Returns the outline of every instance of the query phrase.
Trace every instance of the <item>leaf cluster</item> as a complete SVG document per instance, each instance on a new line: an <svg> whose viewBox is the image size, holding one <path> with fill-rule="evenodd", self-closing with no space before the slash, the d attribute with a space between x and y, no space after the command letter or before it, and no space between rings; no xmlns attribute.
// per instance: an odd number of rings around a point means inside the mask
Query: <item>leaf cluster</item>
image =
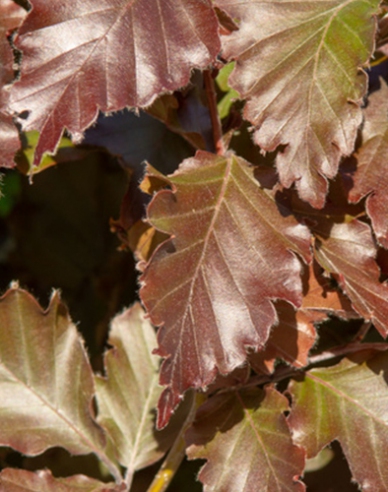
<svg viewBox="0 0 388 492"><path fill-rule="evenodd" d="M75 456L94 454L101 466L98 479L85 473L59 477L47 470L33 471L7 467L0 474L0 490L135 491L135 473L164 459L148 487L148 492L166 491L183 460L205 460L198 476L205 492L306 491L310 470L324 468L329 444L339 442L356 485L364 491L388 490L388 460L385 449L388 438L388 343L388 203L387 199L388 87L381 75L387 67L387 6L378 0L293 1L167 0L126 0L62 1L30 0L30 6L11 0L0 0L0 166L30 177L70 161L86 162L98 149L124 169L128 179L118 218L109 222L127 256L131 250L137 262L139 302L113 316L100 374L93 370L82 340L57 290L53 293L47 310L15 282L0 299L0 445L35 457L56 446Z"/></svg>

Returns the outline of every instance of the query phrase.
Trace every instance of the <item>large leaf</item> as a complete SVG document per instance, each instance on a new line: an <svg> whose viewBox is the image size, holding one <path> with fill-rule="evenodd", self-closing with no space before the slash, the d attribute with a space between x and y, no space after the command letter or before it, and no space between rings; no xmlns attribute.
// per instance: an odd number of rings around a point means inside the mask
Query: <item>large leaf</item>
<svg viewBox="0 0 388 492"><path fill-rule="evenodd" d="M167 422L172 409L178 402L183 392L190 387L201 388L211 383L217 373L227 374L246 360L246 347L262 348L267 341L270 327L278 320L271 299L283 299L298 307L302 301L301 265L293 250L308 260L310 238L308 230L285 211L283 217L272 198L262 189L254 178L253 169L246 161L235 156L219 157L199 151L195 158L187 159L170 178L172 190L162 190L154 198L149 207L149 220L155 228L172 236L157 249L142 277L141 297L154 324L161 327L158 334L159 347L158 353L165 358L161 372L161 383L169 387L164 391L159 408L159 425Z"/></svg>
<svg viewBox="0 0 388 492"><path fill-rule="evenodd" d="M77 141L83 132L97 117L98 109L111 112L128 106L141 107L149 105L159 93L180 88L189 81L190 71L193 67L204 68L211 62L219 51L218 24L209 0L90 0L81 2L75 0L61 1L31 0L33 8L21 30L16 44L23 53L21 79L12 89L12 108L17 112L30 111L30 116L23 123L23 130L35 129L42 133L34 161L38 164L44 151L54 151L65 126Z"/></svg>
<svg viewBox="0 0 388 492"><path fill-rule="evenodd" d="M304 466L304 452L293 444L283 412L288 410L288 400L273 388L263 390L253 389L214 396L199 409L194 423L187 435L188 448L187 453L190 459L207 459L206 463L199 473L199 478L204 485L204 492L271 492L304 491L306 487L297 479L302 475Z"/></svg>
<svg viewBox="0 0 388 492"><path fill-rule="evenodd" d="M279 324L273 328L264 350L250 355L249 360L252 367L258 372L273 372L275 360L279 358L284 360L296 367L300 368L307 365L309 352L316 341L316 334L315 325L325 320L330 316L335 316L346 319L358 317L351 307L350 301L339 290L332 287L328 279L322 276L319 271L319 266L314 262L303 276L304 284L304 294L301 307L295 311L291 305L283 301L276 304L279 320Z"/></svg>
<svg viewBox="0 0 388 492"><path fill-rule="evenodd" d="M375 22L373 18L380 0L337 0L327 1L289 0L247 2L224 0L217 0L216 4L227 12L239 26L239 30L223 37L223 57L236 59L236 68L230 78L230 85L248 100L244 113L246 118L253 123L256 129L254 139L264 150L271 151L281 146L286 146L278 155L276 161L280 179L284 186L289 187L294 182L302 198L318 208L323 206L327 189L326 177L332 178L336 175L340 157L352 153L358 126L361 122L361 111L359 106L366 89L366 76L358 69L367 63L373 49Z"/></svg>
<svg viewBox="0 0 388 492"><path fill-rule="evenodd" d="M106 379L101 377L96 377L97 402L99 413L98 420L108 432L120 462L132 475L135 470L145 467L161 458L165 451L168 440L165 431L155 431L155 418L154 411L162 389L158 384L158 375L160 360L158 356L152 355L152 351L156 346L156 335L154 329L148 321L144 319L144 313L140 305L137 304L130 309L115 317L112 324L108 343L114 347L105 354Z"/></svg>
<svg viewBox="0 0 388 492"><path fill-rule="evenodd" d="M24 470L6 468L0 474L0 490L3 492L86 492L125 492L125 485L121 486L119 485L103 483L82 475L77 475L66 478L54 478L49 470L41 470L35 473Z"/></svg>
<svg viewBox="0 0 388 492"><path fill-rule="evenodd" d="M388 489L388 456L386 452L386 444L388 440L388 354L385 352L372 358L370 352L358 361L354 356L354 361L344 360L334 367L314 369L306 373L302 381L291 383L290 390L294 401L289 421L295 443L306 448L307 456L313 457L325 446L335 439L339 441L347 459L354 478L364 491L382 491Z"/></svg>
<svg viewBox="0 0 388 492"><path fill-rule="evenodd" d="M367 194L366 207L367 213L371 219L373 228L377 238L381 245L388 249L388 196L387 192L388 184L388 163L387 159L388 147L388 125L387 110L388 86L383 81L380 89L370 96L365 113L366 120L363 130L363 143L356 155L357 167L352 177L352 186L349 193L350 202L357 202Z"/></svg>
<svg viewBox="0 0 388 492"><path fill-rule="evenodd" d="M375 259L377 251L368 225L357 220L346 223L326 224L326 227L320 226L316 233L317 237L315 244L315 257L325 270L337 276L340 286L350 299L355 310L364 318L373 322L378 331L385 337L388 333L388 284L379 282L380 271Z"/></svg>
<svg viewBox="0 0 388 492"><path fill-rule="evenodd" d="M6 36L19 26L27 12L19 6L15 4L13 0L2 0L0 4L0 167L14 167L14 156L20 146L20 143L17 130L13 122L12 116L7 110L9 96L8 91L4 86L12 81L14 76L13 67L13 52Z"/></svg>
<svg viewBox="0 0 388 492"><path fill-rule="evenodd" d="M93 377L84 347L65 307L61 302L57 293L53 295L47 310L43 311L34 299L23 290L13 286L0 300L0 415L0 443L5 446L9 446L27 455L36 455L53 446L61 446L73 454L95 453L108 464L104 454L105 438L103 431L95 422L92 407L92 398L94 394Z"/></svg>

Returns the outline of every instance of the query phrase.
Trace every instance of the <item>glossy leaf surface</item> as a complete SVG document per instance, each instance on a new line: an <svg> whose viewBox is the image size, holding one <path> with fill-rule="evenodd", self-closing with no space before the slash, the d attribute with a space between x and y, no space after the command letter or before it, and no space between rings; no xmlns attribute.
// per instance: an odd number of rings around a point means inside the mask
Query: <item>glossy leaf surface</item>
<svg viewBox="0 0 388 492"><path fill-rule="evenodd" d="M333 224L319 234L316 241L315 255L318 261L325 270L337 276L340 286L350 299L354 308L364 319L371 321L384 338L388 333L388 284L379 282L380 271L375 259L377 253L369 225L353 219L353 222Z"/></svg>
<svg viewBox="0 0 388 492"><path fill-rule="evenodd" d="M303 380L299 382L292 382L290 389L293 399L292 409L289 421L295 443L306 448L308 458L314 456L325 446L335 439L339 441L349 464L353 477L364 491L386 490L388 486L388 463L386 449L386 444L388 437L388 397L387 382L388 356L386 351L371 358L370 352L363 356L359 354L353 361L345 359L338 365L328 368L317 368L307 372Z"/></svg>
<svg viewBox="0 0 388 492"><path fill-rule="evenodd" d="M302 302L301 263L292 250L308 260L310 239L307 228L297 223L293 217L279 214L276 202L259 186L247 162L232 155L225 157L199 152L195 158L187 159L170 179L172 190L162 190L154 198L149 207L149 221L157 229L173 237L157 249L141 279L142 283L141 296L154 324L161 327L158 334L159 347L158 353L165 358L161 372L161 383L169 386L163 394L159 409L159 424L166 423L181 394L190 387L204 387L211 383L217 373L227 374L246 360L246 347L261 348L267 341L270 327L276 322L277 318L271 299L283 299L297 306Z"/></svg>
<svg viewBox="0 0 388 492"><path fill-rule="evenodd" d="M35 157L36 165L45 151L54 151L64 129L68 129L76 141L81 139L82 132L97 118L98 108L105 112L118 110L128 106L141 107L149 105L159 93L177 89L188 83L192 67L204 68L212 62L219 50L218 27L217 20L209 0L137 0L117 0L61 1L31 0L33 8L21 30L16 44L23 53L21 80L14 87L12 93L12 109L17 112L29 111L29 117L23 124L23 130L38 130L41 134Z"/></svg>
<svg viewBox="0 0 388 492"><path fill-rule="evenodd" d="M120 462L131 473L156 461L165 453L167 441L165 432L158 432L154 430L155 415L153 411L155 408L162 389L158 384L159 357L152 355L152 351L156 346L156 336L153 328L148 321L144 319L144 313L138 303L130 309L115 317L112 323L108 343L114 347L105 354L105 366L108 378L96 377L97 403L99 411L98 421L107 430Z"/></svg>
<svg viewBox="0 0 388 492"><path fill-rule="evenodd" d="M2 397L0 401L0 445L9 446L27 455L37 455L50 447L60 445L73 454L85 454L102 450L105 444L104 432L95 422L91 405L94 392L92 373L84 347L68 314L57 293L53 295L48 309L44 312L34 299L24 291L13 287L0 300L0 390Z"/></svg>
<svg viewBox="0 0 388 492"><path fill-rule="evenodd" d="M199 478L204 486L204 492L226 491L231 492L271 492L304 491L305 487L298 479L303 472L304 462L304 452L293 444L283 412L288 409L287 399L273 388L267 388L265 391L254 389L211 397L198 411L195 422L187 434L188 452L189 459L205 459L208 460L199 473Z"/></svg>
<svg viewBox="0 0 388 492"><path fill-rule="evenodd" d="M366 76L358 69L367 63L372 53L375 30L374 15L380 2L376 0L293 1L281 0L274 2L257 1L251 2L217 0L216 4L227 12L240 29L223 38L223 57L236 60L236 67L228 82L247 100L244 115L255 127L254 141L268 152L284 145L276 160L280 180L287 188L294 182L301 197L319 209L324 205L327 188L327 179L336 176L340 157L352 153L357 130L362 118L359 106L366 89Z"/></svg>

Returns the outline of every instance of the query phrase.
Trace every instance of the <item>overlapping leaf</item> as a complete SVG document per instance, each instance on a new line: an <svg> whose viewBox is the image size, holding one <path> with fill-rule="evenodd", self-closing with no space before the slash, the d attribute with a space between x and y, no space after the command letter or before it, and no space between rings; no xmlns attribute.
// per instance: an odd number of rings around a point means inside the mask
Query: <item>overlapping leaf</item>
<svg viewBox="0 0 388 492"><path fill-rule="evenodd" d="M354 308L364 319L372 321L379 332L385 337L388 333L388 284L379 282L380 271L375 259L377 253L369 225L356 220L349 222L329 224L320 227L315 245L315 255L318 261L325 270L337 276L340 286L351 301Z"/></svg>
<svg viewBox="0 0 388 492"><path fill-rule="evenodd" d="M158 460L165 453L168 440L164 431L156 432L154 428L155 416L153 412L162 389L158 384L159 357L152 355L152 351L156 346L156 333L148 321L144 319L144 313L139 304L138 304L114 318L111 328L109 342L114 347L105 355L105 365L108 378L96 377L97 402L99 411L98 421L107 429L120 463L127 468L131 476L134 471ZM173 433L169 428L170 438L173 438Z"/></svg>
<svg viewBox="0 0 388 492"><path fill-rule="evenodd" d="M308 458L314 456L325 446L335 439L339 441L349 464L353 477L364 491L382 491L388 489L388 456L386 452L386 445L388 438L388 393L387 384L388 358L387 351L371 358L371 353L352 361L346 359L334 367L314 369L306 373L303 381L291 383L290 391L294 400L289 421L295 443L306 448Z"/></svg>
<svg viewBox="0 0 388 492"><path fill-rule="evenodd" d="M0 4L0 167L14 167L13 159L15 154L19 148L20 144L17 130L13 122L12 115L7 111L8 99L9 98L8 91L4 86L12 82L13 78L13 54L12 49L7 39L7 34L18 27L24 18L26 11L12 1L14 0L3 0Z"/></svg>
<svg viewBox="0 0 388 492"><path fill-rule="evenodd" d="M38 164L44 151L54 151L65 126L77 141L83 132L95 119L99 108L103 111L113 111L129 106L148 106L160 92L175 90L183 86L189 81L190 71L193 67L204 68L213 60L219 50L218 27L217 20L209 0L115 0L61 1L31 0L33 8L21 30L17 45L23 52L21 79L14 87L12 93L12 108L17 112L29 111L30 115L23 125L24 130L37 130L42 133L34 161Z"/></svg>
<svg viewBox="0 0 388 492"><path fill-rule="evenodd" d="M72 492L125 492L125 486L103 483L82 475L78 475L66 478L54 478L49 470L41 470L35 473L29 471L9 468L4 470L0 474L0 490L3 492Z"/></svg>
<svg viewBox="0 0 388 492"><path fill-rule="evenodd" d="M388 96L388 88L385 82L381 82L381 89L372 94L368 101L368 106L365 111L366 120L363 130L363 143L356 156L357 162L356 172L352 176L352 186L349 192L349 198L351 202L358 202L362 197L369 195L366 201L366 209L371 221L376 236L381 245L388 249L388 196L387 192L388 186L388 120L387 116L388 106L387 100Z"/></svg>
<svg viewBox="0 0 388 492"><path fill-rule="evenodd" d="M48 311L43 311L33 298L24 291L14 287L8 291L0 300L0 391L2 396L0 400L0 439L1 445L9 446L27 455L36 455L53 446L61 446L73 454L86 454L94 452L104 460L105 435L94 419L91 403L94 392L92 372L82 343L64 305L60 301L58 294L53 294Z"/></svg>
<svg viewBox="0 0 388 492"><path fill-rule="evenodd" d="M316 341L316 334L315 325L332 315L347 319L357 317L348 299L338 290L330 287L328 279L320 275L316 264L313 264L303 277L305 286L305 290L301 307L295 311L290 305L284 302L279 302L276 306L279 318L279 324L273 328L264 351L250 355L249 362L256 371L265 373L272 372L274 368L274 363L277 358L283 359L295 367L303 367L307 365L309 352Z"/></svg>
<svg viewBox="0 0 388 492"><path fill-rule="evenodd" d="M340 157L352 153L358 126L361 122L361 111L359 105L366 89L366 76L358 69L367 63L373 49L375 26L373 16L377 11L379 0L349 0L317 1L299 0L291 2L284 0L273 2L261 1L249 2L217 0L216 4L227 12L239 26L239 30L223 37L223 57L236 59L236 68L230 79L230 84L248 101L245 108L245 117L255 125L255 142L265 150L271 151L281 146L286 146L277 157L277 167L282 184L288 188L294 181L302 199L319 208L323 206L327 189L326 177L330 178L336 175Z"/></svg>
<svg viewBox="0 0 388 492"><path fill-rule="evenodd" d="M190 387L203 387L211 383L218 371L225 375L246 360L246 347L261 349L268 339L270 327L278 320L271 299L283 299L299 307L302 299L301 265L293 250L308 260L310 239L308 230L284 210L258 185L247 162L235 156L219 157L199 151L195 158L187 159L170 179L173 190L161 190L149 205L149 219L154 228L173 236L157 249L142 277L141 297L154 324L161 327L158 334L159 347L158 353L165 358L161 372L161 383L168 386L162 396L159 407L159 425L165 424L183 392Z"/></svg>
<svg viewBox="0 0 388 492"><path fill-rule="evenodd" d="M288 403L285 397L272 388L267 388L263 391L254 389L211 397L199 410L194 423L187 435L188 448L187 453L190 459L204 459L208 461L200 471L199 478L204 485L204 492L226 491L231 492L271 492L304 491L306 486L297 479L302 475L304 466L304 452L293 444L283 412L288 410Z"/></svg>

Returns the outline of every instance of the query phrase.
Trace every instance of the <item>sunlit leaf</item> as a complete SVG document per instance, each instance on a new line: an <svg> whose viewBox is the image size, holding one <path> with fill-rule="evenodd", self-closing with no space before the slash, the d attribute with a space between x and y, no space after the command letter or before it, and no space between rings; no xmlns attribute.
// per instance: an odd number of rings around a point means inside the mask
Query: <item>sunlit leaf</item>
<svg viewBox="0 0 388 492"><path fill-rule="evenodd" d="M92 399L94 392L92 372L81 340L68 314L57 293L53 295L47 310L43 311L33 297L15 286L6 292L0 300L0 368L0 443L5 446L9 446L27 455L36 455L53 446L62 446L73 454L85 454L93 452L102 457L105 444L105 439L102 429L95 423L92 407Z"/></svg>
<svg viewBox="0 0 388 492"><path fill-rule="evenodd" d="M371 320L384 338L388 333L388 284L379 282L380 273L379 268L375 260L377 253L369 225L356 220L347 223L338 223L328 224L317 231L317 239L315 243L315 257L324 269L337 277L340 286L351 301L354 309L366 320Z"/></svg>
<svg viewBox="0 0 388 492"><path fill-rule="evenodd" d="M141 305L137 304L130 309L115 317L112 323L108 343L114 347L105 354L106 378L96 377L97 403L99 411L98 421L107 430L120 463L127 468L131 474L136 470L147 466L161 458L165 451L169 440L165 431L155 431L155 409L162 389L158 383L158 374L160 358L151 354L156 345L156 335L154 329L145 318Z"/></svg>
<svg viewBox="0 0 388 492"><path fill-rule="evenodd" d="M165 423L184 391L190 387L204 387L211 383L217 373L226 374L245 362L247 347L262 348L267 341L270 328L278 319L271 299L284 299L298 307L302 302L301 265L293 251L308 260L310 237L307 229L284 211L284 217L278 212L282 209L259 185L254 177L253 168L244 160L235 156L219 157L199 151L195 158L187 159L170 178L172 190L162 190L154 198L149 207L149 221L157 229L173 237L156 250L142 278L141 296L153 323L161 328L158 334L159 347L158 352L165 359L161 372L161 383L168 386L162 396L159 407L159 425Z"/></svg>
<svg viewBox="0 0 388 492"><path fill-rule="evenodd" d="M294 442L305 448L308 457L312 457L333 440L339 441L349 464L353 477L364 491L382 491L388 489L388 457L386 451L386 445L388 437L388 391L387 386L388 354L384 352L377 355L369 353L363 356L359 354L354 360L345 359L338 365L328 368L316 368L306 373L304 379L298 382L293 381L289 389L294 401L289 419Z"/></svg>
<svg viewBox="0 0 388 492"><path fill-rule="evenodd" d="M216 0L216 4L227 12L240 28L223 38L223 57L236 60L236 68L229 80L230 85L248 100L243 114L255 127L254 141L268 152L280 147L284 147L277 157L276 163L281 183L288 188L294 182L302 199L319 208L323 206L327 189L327 179L336 176L340 157L352 153L357 130L362 118L359 106L366 91L366 76L359 68L366 65L373 50L375 23L373 16L377 11L379 0L339 0L327 1L289 0L244 2L236 0Z"/></svg>
<svg viewBox="0 0 388 492"><path fill-rule="evenodd" d="M388 149L388 120L387 115L388 105L387 101L388 95L388 86L382 81L381 89L370 95L365 113L366 120L363 130L363 143L356 155L357 165L356 169L352 176L352 186L349 192L349 198L351 202L357 202L367 194L366 209L372 223L373 229L380 244L388 249L388 196L387 192L388 186L388 163L387 159Z"/></svg>
<svg viewBox="0 0 388 492"><path fill-rule="evenodd" d="M125 107L144 107L149 105L159 93L176 90L188 83L192 67L204 68L212 62L220 48L217 20L209 0L137 0L89 0L80 2L76 0L61 1L31 0L32 9L21 29L16 44L23 53L21 81L14 85L11 98L13 110L17 112L29 111L28 120L22 120L23 130L38 130L41 134L35 157L37 165L45 151L53 152L65 127L78 142L83 132L96 118L99 108L104 112L116 111Z"/></svg>
<svg viewBox="0 0 388 492"><path fill-rule="evenodd" d="M297 479L302 475L304 466L304 452L292 443L290 433L283 412L289 409L287 399L273 388L266 388L264 391L253 389L219 395L211 398L199 409L194 423L187 435L188 448L187 453L190 459L206 458L207 462L201 470L198 477L204 485L204 492L216 492L220 491L237 492L271 492L304 491L306 486Z"/></svg>
<svg viewBox="0 0 388 492"><path fill-rule="evenodd" d="M125 486L103 483L82 475L77 475L66 478L56 478L47 470L42 470L35 472L23 470L7 468L0 473L0 488L2 492L76 492L125 492Z"/></svg>

